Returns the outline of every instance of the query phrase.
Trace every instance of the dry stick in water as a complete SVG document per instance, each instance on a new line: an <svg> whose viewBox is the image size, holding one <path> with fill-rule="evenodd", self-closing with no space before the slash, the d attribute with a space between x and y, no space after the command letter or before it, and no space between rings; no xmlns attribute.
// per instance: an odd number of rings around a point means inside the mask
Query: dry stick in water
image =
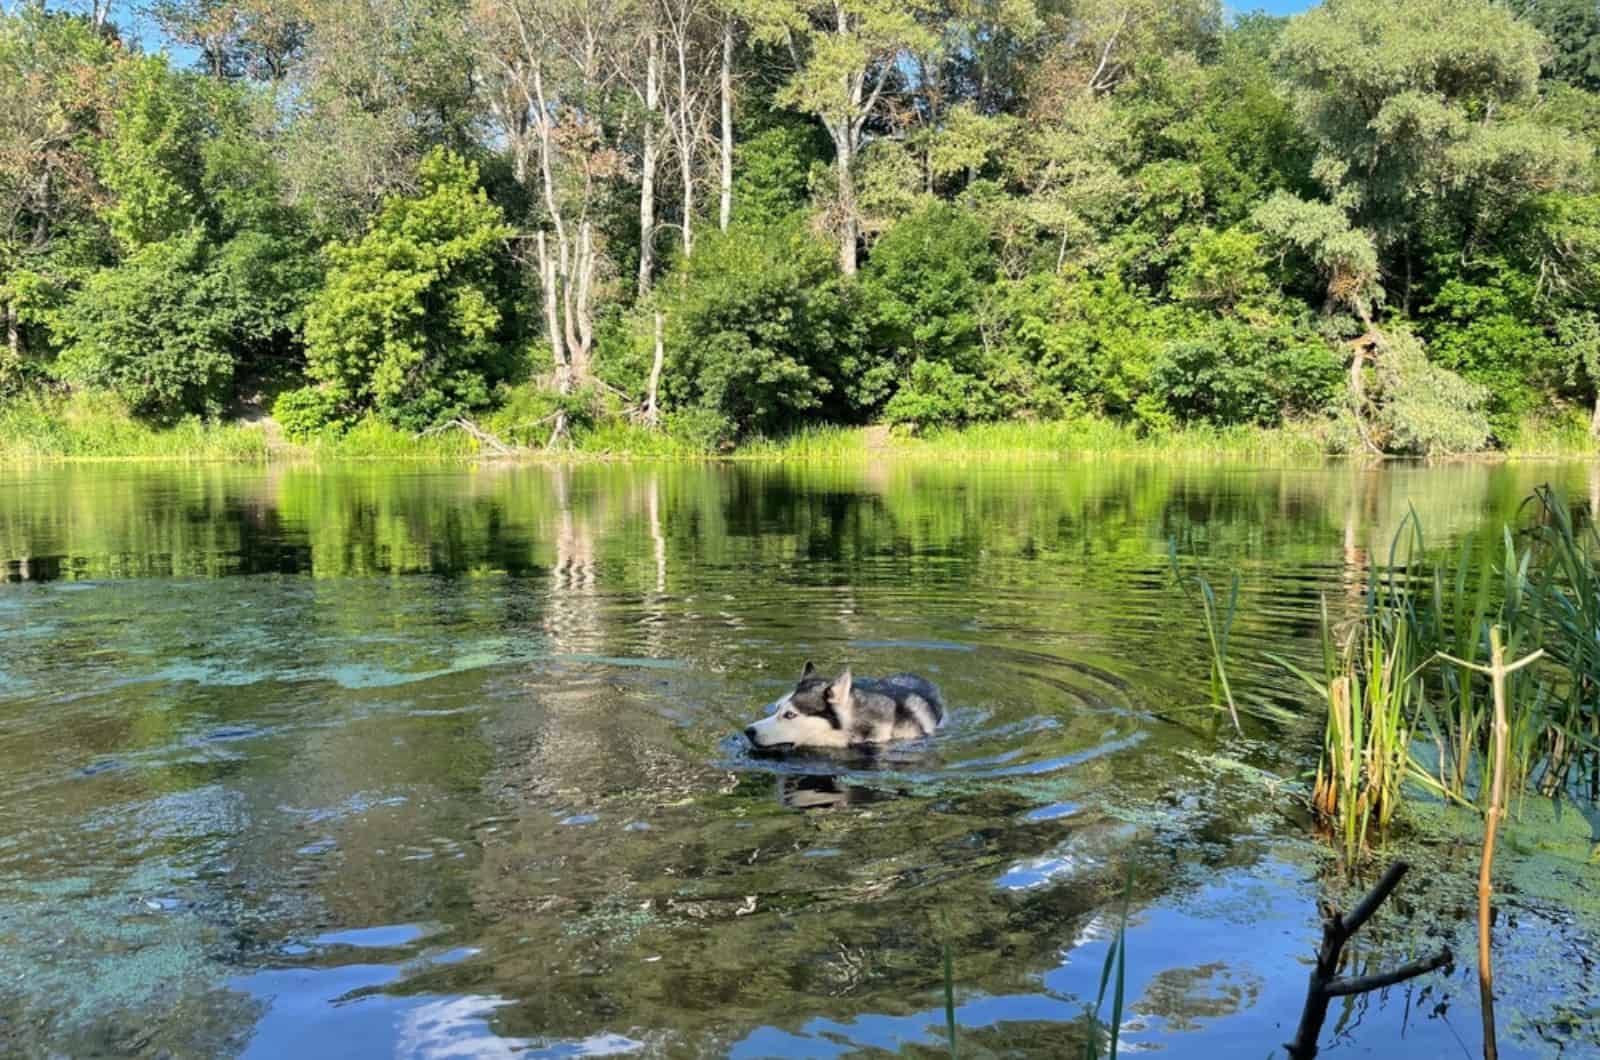
<svg viewBox="0 0 1600 1060"><path fill-rule="evenodd" d="M1505 662L1501 628L1495 626L1490 629L1491 665L1486 667L1469 663L1442 653L1441 657L1452 663L1490 676L1493 690L1493 768L1490 783L1490 803L1487 811L1484 846L1479 875L1478 892L1478 942L1479 976L1484 1060L1496 1060L1498 1054L1493 1003L1493 978L1491 960L1491 927L1492 867L1499 821L1504 816L1507 754L1509 749L1509 728L1506 704L1506 677L1542 657L1545 652L1541 649L1508 666Z"/></svg>
<svg viewBox="0 0 1600 1060"><path fill-rule="evenodd" d="M1413 961L1385 973L1347 978L1336 978L1343 947L1389 896L1410 867L1405 861L1395 861L1374 887L1346 917L1333 912L1324 924L1323 939L1310 980L1305 1004L1295 1038L1286 1047L1291 1060L1311 1060L1317 1055L1317 1043L1331 998L1362 993L1391 986L1451 963L1454 957L1448 947L1432 957Z"/></svg>

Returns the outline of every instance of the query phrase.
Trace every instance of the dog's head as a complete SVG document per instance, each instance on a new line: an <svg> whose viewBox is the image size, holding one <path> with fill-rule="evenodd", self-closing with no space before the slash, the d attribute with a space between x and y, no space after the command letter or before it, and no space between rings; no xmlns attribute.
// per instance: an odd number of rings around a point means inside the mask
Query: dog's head
<svg viewBox="0 0 1600 1060"><path fill-rule="evenodd" d="M849 731L852 676L849 668L832 680L819 676L812 663L807 661L795 689L780 699L768 716L746 728L744 734L754 748L766 751L777 751L797 746L814 747L845 747L849 745Z"/></svg>

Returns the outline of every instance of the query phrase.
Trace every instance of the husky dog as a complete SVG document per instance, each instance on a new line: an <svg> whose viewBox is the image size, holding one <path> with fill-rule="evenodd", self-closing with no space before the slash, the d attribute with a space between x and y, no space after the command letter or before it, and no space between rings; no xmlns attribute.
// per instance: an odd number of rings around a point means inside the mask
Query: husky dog
<svg viewBox="0 0 1600 1060"><path fill-rule="evenodd" d="M782 751L798 746L817 748L863 748L929 735L943 723L945 711L939 690L928 680L911 674L899 674L880 680L854 679L849 668L832 680L819 676L811 661L807 661L795 689L778 701L770 715L743 730L753 748L763 751Z"/></svg>

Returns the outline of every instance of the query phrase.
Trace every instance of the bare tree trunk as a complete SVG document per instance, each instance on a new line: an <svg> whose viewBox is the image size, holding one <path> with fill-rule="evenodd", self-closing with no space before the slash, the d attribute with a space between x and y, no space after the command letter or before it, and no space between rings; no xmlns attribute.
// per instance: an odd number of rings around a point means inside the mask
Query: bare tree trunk
<svg viewBox="0 0 1600 1060"><path fill-rule="evenodd" d="M1310 978L1306 1000L1294 1039L1285 1046L1291 1060L1314 1060L1318 1051L1318 1041L1331 998L1352 996L1388 987L1451 964L1454 958L1448 946L1433 957L1414 960L1388 972L1350 978L1337 978L1343 947L1387 899L1409 868L1407 863L1398 860L1387 870L1374 887L1346 917L1333 912L1324 924L1323 937Z"/></svg>
<svg viewBox="0 0 1600 1060"><path fill-rule="evenodd" d="M1590 433L1591 437L1600 438L1600 393L1597 393L1591 420Z"/></svg>
<svg viewBox="0 0 1600 1060"><path fill-rule="evenodd" d="M1366 398L1364 384L1364 371L1366 364L1366 343L1371 339L1378 341L1376 333L1369 325L1369 331L1356 342L1349 372L1349 397L1351 409L1357 431L1366 449L1375 454L1381 454L1383 449L1371 438L1365 419Z"/></svg>
<svg viewBox="0 0 1600 1060"><path fill-rule="evenodd" d="M559 309L558 282L556 263L548 247L546 232L540 231L537 235L538 260L543 294L545 323L553 354L556 386L559 393L566 393L570 390L571 374L565 350Z"/></svg>
<svg viewBox="0 0 1600 1060"><path fill-rule="evenodd" d="M684 30L677 34L676 47L678 74L678 100L677 109L678 133L678 150L682 188L682 246L686 257L692 254L693 243L694 187L693 175L694 137L690 126L691 114L688 75L687 43Z"/></svg>
<svg viewBox="0 0 1600 1060"><path fill-rule="evenodd" d="M720 160L721 164L720 183L719 227L725 232L731 223L734 138L732 114L732 71L734 42L732 18L724 20L723 28L720 79L721 126L720 131Z"/></svg>
<svg viewBox="0 0 1600 1060"><path fill-rule="evenodd" d="M645 92L645 123L643 131L640 204L639 208L640 246L638 281L638 293L641 298L651 290L654 264L655 208L655 182L657 163L657 115L660 103L659 39L653 32L649 35Z"/></svg>
<svg viewBox="0 0 1600 1060"><path fill-rule="evenodd" d="M836 136L836 163L838 170L839 207L842 213L840 228L840 269L846 275L853 275L857 272L858 258L859 221L857 217L853 171L853 146L847 121L842 135Z"/></svg>
<svg viewBox="0 0 1600 1060"><path fill-rule="evenodd" d="M664 318L662 312L658 311L654 315L654 356L648 384L644 415L645 421L653 427L659 423L659 409L658 402L659 384L664 362Z"/></svg>

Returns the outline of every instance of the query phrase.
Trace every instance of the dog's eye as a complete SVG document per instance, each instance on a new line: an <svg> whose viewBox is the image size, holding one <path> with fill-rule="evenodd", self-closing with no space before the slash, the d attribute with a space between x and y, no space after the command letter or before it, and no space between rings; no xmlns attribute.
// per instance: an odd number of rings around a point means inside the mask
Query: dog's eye
<svg viewBox="0 0 1600 1060"><path fill-rule="evenodd" d="M798 716L796 711L788 710L782 714L782 718L787 720L796 718Z"/></svg>

